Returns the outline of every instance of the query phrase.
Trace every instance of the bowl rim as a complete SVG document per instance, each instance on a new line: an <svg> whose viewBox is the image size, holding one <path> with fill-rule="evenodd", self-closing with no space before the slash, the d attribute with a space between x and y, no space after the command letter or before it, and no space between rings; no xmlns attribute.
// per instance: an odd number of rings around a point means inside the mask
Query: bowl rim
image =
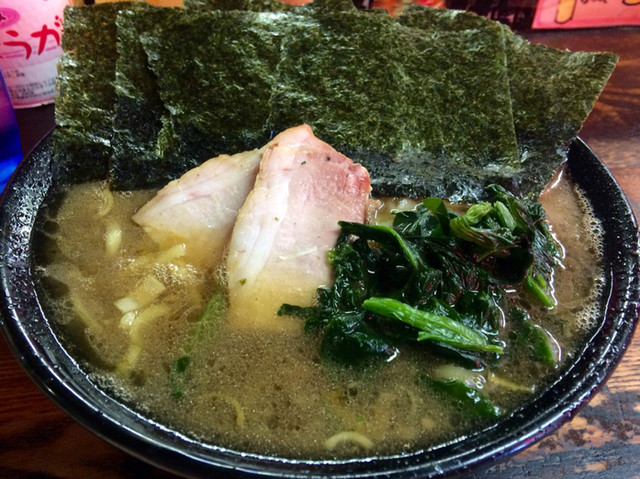
<svg viewBox="0 0 640 479"><path fill-rule="evenodd" d="M603 305L601 322L586 342L580 354L546 390L496 423L447 443L407 454L342 460L313 460L289 459L245 453L202 443L145 417L126 404L111 397L85 374L53 332L39 302L32 276L31 233L39 208L56 180L52 171L51 132L17 168L0 201L0 226L3 232L0 248L0 282L4 294L0 303L3 331L11 350L29 376L54 403L90 431L133 456L166 470L182 475L197 477L221 471L229 475L254 475L289 478L316 477L448 477L489 466L533 444L558 428L576 414L610 376L632 338L638 319L638 305L640 301L640 241L636 219L622 190L606 167L580 138L571 144L568 156L568 171L581 188L603 226L607 300Z"/></svg>

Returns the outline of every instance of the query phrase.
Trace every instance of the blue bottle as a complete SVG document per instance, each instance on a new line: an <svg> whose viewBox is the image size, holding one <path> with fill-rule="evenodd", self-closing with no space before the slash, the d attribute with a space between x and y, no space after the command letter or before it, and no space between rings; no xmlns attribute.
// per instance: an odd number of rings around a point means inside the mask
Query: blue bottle
<svg viewBox="0 0 640 479"><path fill-rule="evenodd" d="M23 157L21 147L20 139L15 114L6 84L1 69L0 72L0 194L4 189L6 184L16 167Z"/></svg>

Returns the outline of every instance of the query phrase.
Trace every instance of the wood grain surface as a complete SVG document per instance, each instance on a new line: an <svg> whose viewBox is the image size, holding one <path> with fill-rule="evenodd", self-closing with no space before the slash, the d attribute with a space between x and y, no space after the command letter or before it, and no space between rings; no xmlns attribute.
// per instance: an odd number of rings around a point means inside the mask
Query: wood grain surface
<svg viewBox="0 0 640 479"><path fill-rule="evenodd" d="M0 342L0 478L132 478L136 477L161 478L174 476L135 459L90 433L62 412L31 382L9 350L4 337ZM515 456L488 469L470 476L474 478L626 478L640 478L640 330L635 336L622 361L609 381L579 414L553 434ZM620 54L620 61L610 81L581 132L581 136L609 168L624 190L637 216L640 212L640 28L532 33L527 35L533 41L571 50L608 50ZM24 151L30 150L53 126L53 106L46 106L17 112Z"/></svg>

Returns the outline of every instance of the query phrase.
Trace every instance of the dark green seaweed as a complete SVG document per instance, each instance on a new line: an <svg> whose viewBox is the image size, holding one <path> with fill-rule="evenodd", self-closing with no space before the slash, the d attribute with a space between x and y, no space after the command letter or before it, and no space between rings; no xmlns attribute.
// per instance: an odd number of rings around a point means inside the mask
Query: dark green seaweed
<svg viewBox="0 0 640 479"><path fill-rule="evenodd" d="M274 131L299 123L309 123L317 135L369 169L375 194L412 196L429 194L467 200L477 199L483 187L514 167L517 162L517 148L511 112L502 28L445 34L435 38L427 37L416 30L400 26L389 16L342 12L334 13L324 12L299 25L284 41L270 120Z"/></svg>
<svg viewBox="0 0 640 479"><path fill-rule="evenodd" d="M115 95L112 83L115 74L116 52L116 16L120 10L131 7L129 3L108 3L89 8L68 6L65 10L65 24L62 46L64 53L58 65L58 73L55 117L58 127L53 134L56 174L68 181L81 181L106 177L111 153L112 119Z"/></svg>
<svg viewBox="0 0 640 479"><path fill-rule="evenodd" d="M168 25L158 25L151 31L142 34L141 39L152 70L157 76L160 97L170 114L158 136L156 148L163 161L181 164L184 170L197 165L208 158L225 153L233 153L262 146L270 138L270 132L266 127L266 120L270 113L270 101L279 55L281 28L277 16L285 14L229 11L212 11L180 16L176 21Z"/></svg>
<svg viewBox="0 0 640 479"><path fill-rule="evenodd" d="M537 197L552 177L557 166L564 161L569 144L575 138L607 81L617 61L616 54L597 52L570 52L532 43L510 31L505 25L499 25L504 31L514 124L521 166L512 172L507 183L503 183L512 191L524 196ZM498 24L486 18L472 13L410 5L398 19L401 24L434 34L443 32L475 30L494 27Z"/></svg>
<svg viewBox="0 0 640 479"><path fill-rule="evenodd" d="M156 148L158 136L163 126L163 119L168 113L159 95L157 79L149 67L147 56L140 41L140 35L153 29L154 25L167 25L174 21L182 13L182 9L155 8L140 4L138 8L120 12L117 19L118 58L116 63L115 88L116 98L112 139L113 155L110 165L110 174L113 186L118 189L132 189L144 187L160 187L183 172L184 165L163 161Z"/></svg>
<svg viewBox="0 0 640 479"><path fill-rule="evenodd" d="M490 25L500 25L484 17L480 16L473 13L460 10L428 8L417 4L411 4L404 9L398 19L399 23L410 27L417 28L429 33L438 33L444 31L461 31L471 29L481 29L486 28Z"/></svg>
<svg viewBox="0 0 640 479"><path fill-rule="evenodd" d="M319 0L298 8L273 0L187 0L184 12L140 5L114 4L69 9L65 27L56 112L59 127L53 140L58 169L74 181L110 176L116 188L158 186L215 155L258 147L282 129L308 122L318 136L368 168L376 195L433 196L473 202L484 199L486 185L496 183L521 196L537 197L564 156L568 143L575 137L616 62L615 54L560 51L528 42L497 23L470 13L413 6L396 20L383 12L359 12L349 0Z"/></svg>
<svg viewBox="0 0 640 479"><path fill-rule="evenodd" d="M514 177L514 184L510 189L522 194L539 195L552 176L558 164L564 161L570 143L577 135L613 70L618 59L616 54L604 52L573 52L555 49L533 43L511 34L508 38L510 80L512 101L514 109L514 120L522 165L522 173Z"/></svg>
<svg viewBox="0 0 640 479"><path fill-rule="evenodd" d="M235 10L242 11L267 12L290 11L297 7L279 0L184 0L184 6L187 10L194 9L206 11L218 10L229 11Z"/></svg>

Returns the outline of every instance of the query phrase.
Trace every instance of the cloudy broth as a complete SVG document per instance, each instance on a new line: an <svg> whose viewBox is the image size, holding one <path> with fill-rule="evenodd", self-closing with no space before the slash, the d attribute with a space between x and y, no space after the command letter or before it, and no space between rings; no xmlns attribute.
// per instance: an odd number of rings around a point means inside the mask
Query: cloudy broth
<svg viewBox="0 0 640 479"><path fill-rule="evenodd" d="M161 251L130 218L132 214L155 194L151 191L109 192L103 183L76 185L55 200L41 218L37 243L40 293L67 346L95 381L150 417L203 441L252 452L290 457L318 458L389 454L414 450L463 434L480 424L424 385L420 377L440 367L458 374L458 367L424 349L404 349L394 360L357 370L337 366L320 359L317 336L305 333L300 318L281 317L277 320L289 323L280 330L232 330L224 321L224 302L210 303L211 296L224 297L220 271L205 271L183 261L179 247ZM566 177L562 177L541 197L553 232L565 253L554 280L557 308L530 310L532 317L553 337L561 364L557 368L545 367L505 354L500 361L481 370L463 372L467 380L480 382L485 395L507 411L537 393L577 351L590 327L600 292L599 229L582 197ZM119 302L152 276L162 287L149 286L138 317ZM198 320L206 306L221 310L214 320ZM508 295L511 302L522 303L516 291Z"/></svg>

